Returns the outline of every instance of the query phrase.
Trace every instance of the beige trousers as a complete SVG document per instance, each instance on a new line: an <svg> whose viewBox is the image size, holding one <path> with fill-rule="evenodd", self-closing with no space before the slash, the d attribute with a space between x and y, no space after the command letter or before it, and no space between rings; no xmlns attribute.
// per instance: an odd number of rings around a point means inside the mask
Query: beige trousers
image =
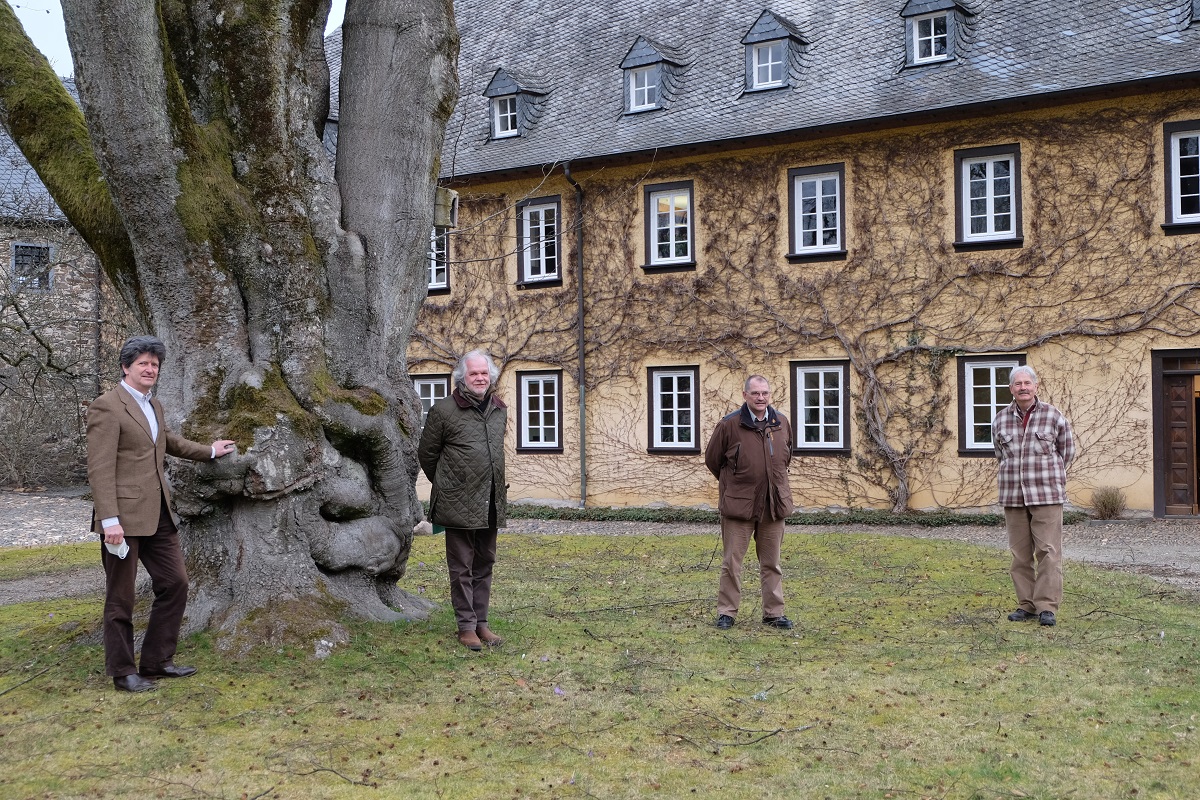
<svg viewBox="0 0 1200 800"><path fill-rule="evenodd" d="M1063 508L1061 504L1021 507L1008 507L1004 509L1009 545L1012 555L1010 574L1015 588L1019 608L1031 613L1046 611L1057 612L1063 596L1062 558Z"/></svg>
<svg viewBox="0 0 1200 800"><path fill-rule="evenodd" d="M755 539L757 556L760 566L762 601L762 612L764 617L777 617L783 615L784 606L780 553L784 530L784 520L764 521L752 521L736 520L723 517L721 521L724 555L721 570L717 604L718 614L736 618L740 603L743 560L751 538Z"/></svg>

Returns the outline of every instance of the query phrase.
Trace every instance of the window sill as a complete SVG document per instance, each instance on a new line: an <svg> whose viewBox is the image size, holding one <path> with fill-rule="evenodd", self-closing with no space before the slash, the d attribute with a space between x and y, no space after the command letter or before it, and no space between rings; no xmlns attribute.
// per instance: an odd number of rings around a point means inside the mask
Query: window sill
<svg viewBox="0 0 1200 800"><path fill-rule="evenodd" d="M847 251L843 249L833 250L807 252L795 252L786 254L786 260L790 263L808 263L830 261L838 261L847 259Z"/></svg>
<svg viewBox="0 0 1200 800"><path fill-rule="evenodd" d="M651 447L647 449L647 453L653 455L697 455L701 453L700 447L682 448Z"/></svg>
<svg viewBox="0 0 1200 800"><path fill-rule="evenodd" d="M696 267L696 262L692 261L690 262L684 262L668 264L646 264L641 267L643 271L649 274L691 271L695 271Z"/></svg>
<svg viewBox="0 0 1200 800"><path fill-rule="evenodd" d="M1165 223L1160 226L1166 235L1175 235L1196 233L1200 233L1200 221L1195 222L1177 222Z"/></svg>
<svg viewBox="0 0 1200 800"><path fill-rule="evenodd" d="M785 81L784 83L774 84L767 86L746 86L744 93L749 94L774 91L789 88L788 84Z"/></svg>
<svg viewBox="0 0 1200 800"><path fill-rule="evenodd" d="M847 457L851 455L850 447L840 448L815 448L793 447L793 454L799 456L819 456L823 457L828 456Z"/></svg>
<svg viewBox="0 0 1200 800"><path fill-rule="evenodd" d="M1016 237L1009 239L956 241L952 244L955 250L964 251L977 251L1007 249L1015 249L1023 247L1023 237Z"/></svg>
<svg viewBox="0 0 1200 800"><path fill-rule="evenodd" d="M442 287L427 287L427 296L449 295L451 291L450 287L446 286Z"/></svg>
<svg viewBox="0 0 1200 800"><path fill-rule="evenodd" d="M994 449L967 449L960 447L958 452L959 457L966 458L983 458L994 459L996 456Z"/></svg>
<svg viewBox="0 0 1200 800"><path fill-rule="evenodd" d="M529 454L560 454L564 452L564 448L561 446L552 447L518 446L515 451L518 453Z"/></svg>
<svg viewBox="0 0 1200 800"><path fill-rule="evenodd" d="M550 279L544 279L524 281L518 281L515 286L519 291L533 289L561 287L563 285L563 281L561 277Z"/></svg>
<svg viewBox="0 0 1200 800"><path fill-rule="evenodd" d="M941 64L952 63L956 61L956 56L951 55L947 55L939 58L932 58L919 61L911 60L905 64L904 69L914 69Z"/></svg>

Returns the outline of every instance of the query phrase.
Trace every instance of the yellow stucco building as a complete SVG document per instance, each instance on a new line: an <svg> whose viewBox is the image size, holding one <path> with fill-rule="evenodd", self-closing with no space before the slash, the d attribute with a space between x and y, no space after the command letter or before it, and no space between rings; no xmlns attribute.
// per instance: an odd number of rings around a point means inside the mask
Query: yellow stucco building
<svg viewBox="0 0 1200 800"><path fill-rule="evenodd" d="M716 421L739 406L743 379L764 374L796 432L792 482L799 508L988 508L997 501L989 420L1007 401L1008 370L1026 362L1041 375L1041 395L1071 418L1081 450L1068 484L1072 506L1089 507L1095 487L1119 486L1136 512L1197 516L1197 409L1200 387L1200 10L1160 1L1136 14L1108 0L1072 10L1028 3L872 2L823 10L797 2L701 9L661 2L557 21L553 32L486 27L475 4L459 5L461 96L447 136L442 182L459 193L457 227L433 231L427 299L409 355L409 367L424 402L444 395L454 358L475 346L487 347L503 366L499 389L510 407L509 498L576 505L716 505L716 483L703 467L703 449Z"/></svg>

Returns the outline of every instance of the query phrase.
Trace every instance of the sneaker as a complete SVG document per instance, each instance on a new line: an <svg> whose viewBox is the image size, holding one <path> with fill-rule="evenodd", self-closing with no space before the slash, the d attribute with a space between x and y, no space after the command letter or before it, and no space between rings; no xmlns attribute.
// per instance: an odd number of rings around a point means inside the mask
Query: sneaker
<svg viewBox="0 0 1200 800"><path fill-rule="evenodd" d="M779 616L777 617L762 617L762 624L782 630L790 630L794 628L794 623L785 616Z"/></svg>
<svg viewBox="0 0 1200 800"><path fill-rule="evenodd" d="M1048 627L1056 625L1056 617L1054 612L1050 611L1044 611L1039 614L1039 625Z"/></svg>
<svg viewBox="0 0 1200 800"><path fill-rule="evenodd" d="M735 619L728 615L720 614L716 620L715 625L718 629L727 630L733 627Z"/></svg>
<svg viewBox="0 0 1200 800"><path fill-rule="evenodd" d="M1020 607L1008 615L1008 621L1021 622L1033 619L1039 617L1036 613L1027 611Z"/></svg>

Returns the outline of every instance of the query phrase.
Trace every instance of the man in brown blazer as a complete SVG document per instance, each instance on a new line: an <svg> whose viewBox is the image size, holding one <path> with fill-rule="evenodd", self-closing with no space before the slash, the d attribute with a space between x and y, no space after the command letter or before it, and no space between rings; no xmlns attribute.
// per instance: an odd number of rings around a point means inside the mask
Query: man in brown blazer
<svg viewBox="0 0 1200 800"><path fill-rule="evenodd" d="M87 413L88 473L94 504L93 530L103 536L101 555L106 577L106 594L103 619L106 671L119 691L140 692L156 688L155 679L167 677L188 677L196 672L195 668L173 663L188 592L188 581L171 506L170 488L164 474L165 455L207 461L236 451L232 440L218 440L209 445L194 443L166 429L161 404L151 394L165 356L165 345L153 335L129 338L119 354L123 378L118 386L93 401ZM132 624L137 566L139 559L151 577L154 599L142 650L140 671L136 668Z"/></svg>

